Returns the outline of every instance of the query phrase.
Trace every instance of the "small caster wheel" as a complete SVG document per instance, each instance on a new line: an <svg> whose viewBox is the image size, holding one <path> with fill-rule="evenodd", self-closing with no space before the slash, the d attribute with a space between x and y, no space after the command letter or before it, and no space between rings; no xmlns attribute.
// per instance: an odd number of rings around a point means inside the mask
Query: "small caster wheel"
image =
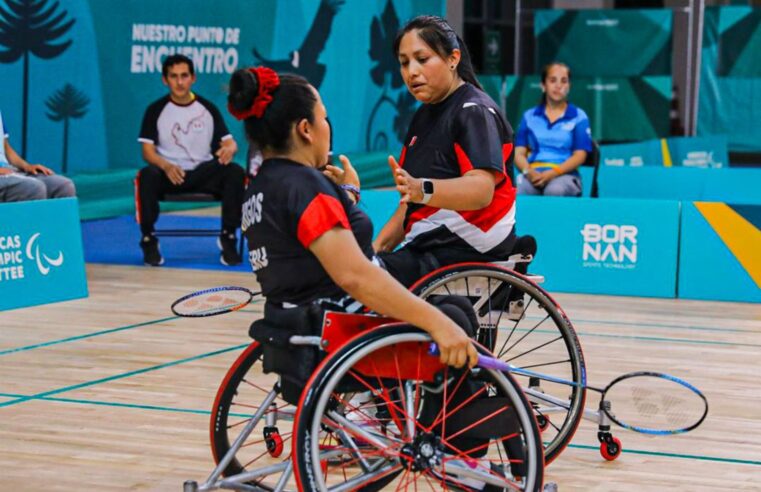
<svg viewBox="0 0 761 492"><path fill-rule="evenodd" d="M268 453L273 457L278 457L282 454L284 446L283 444L283 440L277 428L264 428L264 434L265 442Z"/></svg>
<svg viewBox="0 0 761 492"><path fill-rule="evenodd" d="M620 455L622 451L622 446L621 442L618 438L610 436L610 438L603 441L600 445L600 452L603 458L608 461L613 461L617 459Z"/></svg>
<svg viewBox="0 0 761 492"><path fill-rule="evenodd" d="M537 424L540 431L540 432L544 432L550 425L550 421L549 417L541 414L537 414L536 417Z"/></svg>

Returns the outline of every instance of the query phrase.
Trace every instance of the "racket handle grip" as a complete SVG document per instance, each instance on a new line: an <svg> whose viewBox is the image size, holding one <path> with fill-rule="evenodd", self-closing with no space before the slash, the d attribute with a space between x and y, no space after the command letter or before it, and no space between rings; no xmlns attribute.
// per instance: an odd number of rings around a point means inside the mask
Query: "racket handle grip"
<svg viewBox="0 0 761 492"><path fill-rule="evenodd" d="M486 369L491 369L505 372L514 369L511 365L495 358L479 354L476 366ZM434 355L441 355L437 345L438 344L432 342L429 347L429 354Z"/></svg>

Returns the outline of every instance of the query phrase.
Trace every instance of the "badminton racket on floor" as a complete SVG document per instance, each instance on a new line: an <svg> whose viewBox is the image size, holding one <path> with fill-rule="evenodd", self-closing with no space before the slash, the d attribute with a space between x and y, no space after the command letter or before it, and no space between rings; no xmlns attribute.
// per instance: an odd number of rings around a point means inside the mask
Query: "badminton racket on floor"
<svg viewBox="0 0 761 492"><path fill-rule="evenodd" d="M183 317L205 317L218 315L238 310L246 306L252 301L253 297L260 294L260 292L254 292L244 287L232 286L220 286L191 293L180 298L173 302L171 309L175 315Z"/></svg>
<svg viewBox="0 0 761 492"><path fill-rule="evenodd" d="M477 365L482 368L495 370L532 377L569 386L583 387L601 393L603 401L611 402L611 405L601 405L601 410L617 425L636 432L654 435L665 435L685 433L698 427L706 418L708 411L708 401L701 391L691 384L677 377L662 373L649 371L638 371L625 374L614 379L604 388L597 388L533 371L519 368L492 357L479 355ZM430 354L438 355L439 351L436 344L431 344Z"/></svg>

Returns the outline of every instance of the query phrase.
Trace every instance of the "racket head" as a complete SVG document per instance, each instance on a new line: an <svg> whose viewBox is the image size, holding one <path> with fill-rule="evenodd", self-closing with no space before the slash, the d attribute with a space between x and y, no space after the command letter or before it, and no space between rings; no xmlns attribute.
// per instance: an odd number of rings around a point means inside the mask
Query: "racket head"
<svg viewBox="0 0 761 492"><path fill-rule="evenodd" d="M697 428L704 420L708 413L708 402L703 393L694 386L681 379L667 374L648 371L639 371L622 375L613 380L604 390L602 398L610 402L610 409L606 405L601 409L613 422L622 427L637 432L654 435L666 435L684 433Z"/></svg>
<svg viewBox="0 0 761 492"><path fill-rule="evenodd" d="M221 286L194 292L178 299L172 303L171 309L174 314L183 317L202 317L213 316L238 310L249 304L255 295L260 294L251 291L247 288L235 286Z"/></svg>

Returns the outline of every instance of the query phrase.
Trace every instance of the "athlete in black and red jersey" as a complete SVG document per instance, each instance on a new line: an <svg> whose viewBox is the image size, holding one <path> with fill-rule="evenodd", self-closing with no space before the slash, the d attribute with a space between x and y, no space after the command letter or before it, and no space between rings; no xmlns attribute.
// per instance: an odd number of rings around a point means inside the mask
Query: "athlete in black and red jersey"
<svg viewBox="0 0 761 492"><path fill-rule="evenodd" d="M242 227L249 243L249 259L266 298L265 318L277 323L276 317L325 300L341 302L346 292L358 302L382 314L411 323L427 331L440 346L442 362L458 367L475 364L477 354L465 332L437 309L413 295L385 271L373 264L371 243L372 229L368 218L355 204L355 197L332 182L318 170L327 164L330 144L330 129L325 108L316 90L303 78L288 74L280 76L268 68L236 70L231 79L228 110L239 120L244 120L247 137L262 150L264 161L245 194ZM346 171L351 173L351 164L341 155Z"/></svg>
<svg viewBox="0 0 761 492"><path fill-rule="evenodd" d="M402 76L411 94L423 104L415 114L407 134L398 165L394 157L389 158L397 188L402 196L398 209L373 243L384 265L393 276L408 286L424 275L441 266L463 261L494 261L507 259L515 245L515 190L512 179L513 132L496 104L483 91L474 74L466 46L443 18L421 15L409 22L396 38L394 48L400 63Z"/></svg>

